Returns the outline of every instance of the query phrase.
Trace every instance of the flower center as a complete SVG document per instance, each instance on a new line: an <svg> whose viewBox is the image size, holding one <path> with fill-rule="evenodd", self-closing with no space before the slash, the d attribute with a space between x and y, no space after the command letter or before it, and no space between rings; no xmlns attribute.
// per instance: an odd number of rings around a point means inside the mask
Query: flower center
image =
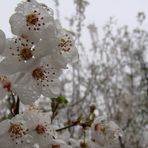
<svg viewBox="0 0 148 148"><path fill-rule="evenodd" d="M30 60L28 59L32 58L33 54L32 56L32 52L31 49L27 48L23 48L20 52L20 57L24 60Z"/></svg>
<svg viewBox="0 0 148 148"><path fill-rule="evenodd" d="M31 15L27 15L26 18L26 22L30 25L36 25L39 19L38 18L35 14L29 14Z"/></svg>
<svg viewBox="0 0 148 148"><path fill-rule="evenodd" d="M100 131L105 134L105 130L106 130L104 126L101 126L99 123L95 125L94 130L99 132Z"/></svg>
<svg viewBox="0 0 148 148"><path fill-rule="evenodd" d="M24 135L26 134L26 130L23 129L20 124L15 124L11 123L10 127L8 131L8 132L10 135L10 137L15 138L20 138Z"/></svg>
<svg viewBox="0 0 148 148"><path fill-rule="evenodd" d="M40 67L35 69L34 69L32 73L32 75L35 79L39 80L39 79L43 80L45 76L43 69Z"/></svg>
<svg viewBox="0 0 148 148"><path fill-rule="evenodd" d="M11 89L11 83L7 78L6 76L0 76L0 83L2 83L4 89L5 89L9 92Z"/></svg>
<svg viewBox="0 0 148 148"><path fill-rule="evenodd" d="M9 81L5 81L7 82L4 82L3 88L7 90L9 92L11 89L11 83Z"/></svg>
<svg viewBox="0 0 148 148"><path fill-rule="evenodd" d="M52 148L60 148L60 145L58 144L54 145L52 145Z"/></svg>
<svg viewBox="0 0 148 148"><path fill-rule="evenodd" d="M28 38L28 36L24 34L21 34L21 36L22 38L27 40Z"/></svg>
<svg viewBox="0 0 148 148"><path fill-rule="evenodd" d="M47 131L46 127L40 124L36 126L38 127L35 128L35 131L39 134L43 134Z"/></svg>
<svg viewBox="0 0 148 148"><path fill-rule="evenodd" d="M68 35L67 33L66 35L65 35L60 39L59 40L58 47L59 47L63 50L61 51L67 52L71 49L72 45L72 41Z"/></svg>
<svg viewBox="0 0 148 148"><path fill-rule="evenodd" d="M100 129L100 124L95 124L94 130L97 131L101 130Z"/></svg>

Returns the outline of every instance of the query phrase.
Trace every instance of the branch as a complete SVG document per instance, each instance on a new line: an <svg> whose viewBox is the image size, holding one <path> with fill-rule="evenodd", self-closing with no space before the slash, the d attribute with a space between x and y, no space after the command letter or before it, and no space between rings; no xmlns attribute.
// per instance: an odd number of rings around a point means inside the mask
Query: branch
<svg viewBox="0 0 148 148"><path fill-rule="evenodd" d="M17 97L17 101L14 109L14 115L20 114L19 113L20 100L19 97Z"/></svg>
<svg viewBox="0 0 148 148"><path fill-rule="evenodd" d="M120 145L121 148L125 148L125 145L123 144L121 136L118 137Z"/></svg>
<svg viewBox="0 0 148 148"><path fill-rule="evenodd" d="M77 122L75 122L72 124L64 127L56 130L56 132L59 132L66 129L70 128L74 126L76 126L80 123L76 121Z"/></svg>

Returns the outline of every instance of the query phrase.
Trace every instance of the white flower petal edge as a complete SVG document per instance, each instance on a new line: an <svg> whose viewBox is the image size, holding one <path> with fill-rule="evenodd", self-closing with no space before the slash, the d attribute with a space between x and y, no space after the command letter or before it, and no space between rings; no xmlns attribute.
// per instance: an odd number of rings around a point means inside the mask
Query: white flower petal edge
<svg viewBox="0 0 148 148"><path fill-rule="evenodd" d="M67 144L63 141L59 139L54 139L56 140L52 140L51 142L52 143L44 147L45 148L73 148L71 146Z"/></svg>
<svg viewBox="0 0 148 148"><path fill-rule="evenodd" d="M5 34L1 29L0 31L0 54L4 51L6 40Z"/></svg>

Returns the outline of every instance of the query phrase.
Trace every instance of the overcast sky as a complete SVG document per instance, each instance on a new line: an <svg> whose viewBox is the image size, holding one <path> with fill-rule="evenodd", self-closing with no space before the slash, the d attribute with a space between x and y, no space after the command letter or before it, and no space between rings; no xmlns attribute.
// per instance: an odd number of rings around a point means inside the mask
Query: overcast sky
<svg viewBox="0 0 148 148"><path fill-rule="evenodd" d="M103 26L110 16L113 16L118 19L118 23L123 25L126 24L132 27L135 26L136 26L136 16L137 12L141 11L145 12L146 16L148 17L148 0L87 0L91 3L90 4L87 9L86 14L87 18L86 19L86 23L90 23L95 22L98 27L100 28ZM20 2L20 0L0 0L0 29L2 29L6 32L7 36L10 36L10 27L8 22L9 20L9 18L14 11L14 9L18 2ZM60 6L61 14L60 14L62 21L62 22L66 27L66 21L63 19L67 16L69 16L73 14L74 13L73 0L59 0L60 2ZM38 0L41 1L47 4L54 9L54 4L53 6L52 0ZM148 28L148 19L147 19L145 23L145 28Z"/></svg>

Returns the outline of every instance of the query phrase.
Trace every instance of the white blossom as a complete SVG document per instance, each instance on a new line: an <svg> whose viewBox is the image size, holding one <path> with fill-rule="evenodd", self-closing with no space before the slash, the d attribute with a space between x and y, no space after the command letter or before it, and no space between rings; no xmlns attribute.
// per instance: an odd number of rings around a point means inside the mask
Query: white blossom
<svg viewBox="0 0 148 148"><path fill-rule="evenodd" d="M56 45L52 46L52 51L51 58L53 58L55 62L56 62L58 66L64 68L68 65L66 64L71 64L77 62L78 60L78 51L75 45L75 41L74 38L70 32L64 29L56 22L56 28L57 30L55 31L57 36L55 37L51 30L51 27L49 26L45 35L43 36L47 39L44 42L44 47L45 49L50 47L50 51L51 50L51 42L47 41L50 39L50 41L52 37L52 39L56 39L52 42L53 43Z"/></svg>
<svg viewBox="0 0 148 148"><path fill-rule="evenodd" d="M6 148L10 147L25 148L32 148L32 144L33 145L37 143L40 147L45 146L52 143L51 141L56 138L56 133L50 123L50 117L48 113L43 113L35 111L28 111L26 112L18 115L11 119L12 120L7 119L0 123L0 143L1 147Z"/></svg>
<svg viewBox="0 0 148 148"><path fill-rule="evenodd" d="M50 118L50 114L48 113L43 113L34 111L32 112L25 112L23 116L24 119L26 123L29 130L29 134L32 138L32 143L36 143L41 147L47 146L46 145L51 143L51 141L57 137L55 130L54 131L52 124L51 126Z"/></svg>
<svg viewBox="0 0 148 148"><path fill-rule="evenodd" d="M92 125L92 132L91 130L92 134L91 132L92 140L94 141L102 146L106 146L104 145L108 142L106 141L114 142L116 139L118 142L119 135L121 138L122 134L122 131L117 124L113 121L109 121L105 118L107 117L98 117L98 119L97 117Z"/></svg>
<svg viewBox="0 0 148 148"><path fill-rule="evenodd" d="M57 69L56 66L55 64L54 66L54 61L52 61L51 62L50 57L46 57L42 59L41 64L40 62L37 66L30 70L28 70L28 72L24 74L24 77L16 84L14 89L17 95L19 95L23 103L27 104L33 102L39 98L41 94L47 97L55 97L59 95L60 93L60 82L59 77L61 73L61 69Z"/></svg>
<svg viewBox="0 0 148 148"><path fill-rule="evenodd" d="M56 48L53 51L53 56L56 56L58 60L57 61L58 64L62 66L64 66L69 63L72 64L70 63L74 63L78 61L78 51L75 46L75 43L74 38L73 38L71 33L64 29L60 30L58 35Z"/></svg>
<svg viewBox="0 0 148 148"><path fill-rule="evenodd" d="M22 36L22 35L36 42L37 41L44 35L45 28L46 29L50 23L54 21L53 17L53 13L51 9L47 9L49 8L44 5L39 3L34 0L32 1L28 2L23 2L19 4L18 5L16 9L15 8L16 13L11 16L10 21L12 33L16 35Z"/></svg>
<svg viewBox="0 0 148 148"><path fill-rule="evenodd" d="M29 42L29 40L21 37L16 37L18 38L7 39L7 41L5 49L3 55L4 59L1 61L0 66L0 72L6 74L12 74L17 72L21 72L29 69L35 66L38 61L37 59L39 58L38 51L42 50L41 49L40 46L34 45L34 42Z"/></svg>
<svg viewBox="0 0 148 148"><path fill-rule="evenodd" d="M12 147L21 148L19 147L25 148L26 144L27 145L26 141L29 137L28 133L27 135L28 129L22 121L16 119L18 118L16 117L10 120L9 119L5 120L0 123L0 144L2 148L7 148Z"/></svg>

